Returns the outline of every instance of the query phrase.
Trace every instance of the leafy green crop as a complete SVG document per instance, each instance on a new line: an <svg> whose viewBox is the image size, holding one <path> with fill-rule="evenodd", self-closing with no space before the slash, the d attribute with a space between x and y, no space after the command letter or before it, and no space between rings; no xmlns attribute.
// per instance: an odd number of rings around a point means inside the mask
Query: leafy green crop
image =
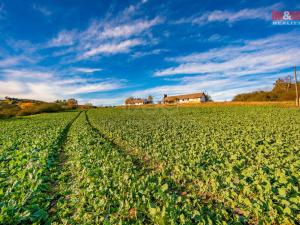
<svg viewBox="0 0 300 225"><path fill-rule="evenodd" d="M300 111L266 107L239 107L229 108L213 107L211 108L191 109L187 108L177 109L116 109L94 110L88 112L92 124L108 137L121 146L128 146L143 155L147 155L162 166L166 175L176 183L181 185L192 199L191 203L195 211L200 212L205 207L211 208L214 213L208 216L215 224L219 221L258 223L292 223L300 220L300 198L299 194L300 166ZM184 218L186 222L193 222L188 218Z"/></svg>
<svg viewBox="0 0 300 225"><path fill-rule="evenodd" d="M272 107L243 107L178 108L160 109L96 109L81 113L75 112L36 115L0 121L0 224L166 224L300 224L300 112L293 109L283 109Z"/></svg>
<svg viewBox="0 0 300 225"><path fill-rule="evenodd" d="M75 122L71 128L65 150L66 163L60 177L60 186L59 190L61 197L57 204L56 213L54 218L55 224L115 224L128 223L147 224L151 223L156 224L175 224L169 222L178 220L181 215L183 216L184 211L192 211L191 206L186 209L181 208L182 204L173 192L168 190L168 178L161 172L154 171L149 168L140 165L137 159L127 154L104 138L99 132L90 125L83 113Z"/></svg>
<svg viewBox="0 0 300 225"><path fill-rule="evenodd" d="M55 155L58 150L60 143L62 134L67 125L78 113L58 113L56 114L46 114L7 120L0 120L0 211L0 224L6 224L29 223L46 221L48 217L47 209L52 197L48 195L48 190L51 185L49 177L51 168L55 162Z"/></svg>

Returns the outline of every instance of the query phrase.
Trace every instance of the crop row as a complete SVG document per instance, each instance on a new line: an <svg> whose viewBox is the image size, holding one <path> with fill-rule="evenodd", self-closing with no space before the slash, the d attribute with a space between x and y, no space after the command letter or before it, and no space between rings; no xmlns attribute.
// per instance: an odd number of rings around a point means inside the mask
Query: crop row
<svg viewBox="0 0 300 225"><path fill-rule="evenodd" d="M175 183L185 187L189 198L196 200L189 205L198 212L205 207L209 207L214 213L208 216L214 221L222 220L229 222L238 221L250 223L296 223L300 221L300 151L300 111L283 109L272 107L235 107L231 108L211 107L212 108L191 109L187 108L175 109L110 109L92 110L88 112L91 123L107 137L122 146L126 146L158 163L164 170L163 174L168 177Z"/></svg>
<svg viewBox="0 0 300 225"><path fill-rule="evenodd" d="M300 165L300 121L299 111L267 107L235 107L231 108L211 107L210 108L150 109L99 109L81 113L46 114L0 121L0 224L37 223L72 224L218 224L252 223L298 224L300 220L300 199L299 195Z"/></svg>
<svg viewBox="0 0 300 225"><path fill-rule="evenodd" d="M155 170L148 168L146 162L141 161L104 138L98 131L91 126L83 113L74 123L70 130L65 148L65 163L59 179L59 195L63 196L57 201L56 212L53 218L56 224L167 224L185 224L209 221L208 214L212 212L209 207L198 206L202 204L192 197L190 197L166 176L163 171Z"/></svg>
<svg viewBox="0 0 300 225"><path fill-rule="evenodd" d="M49 114L45 114L0 121L0 224L7 224L30 223L46 221L48 217L47 209L51 201L51 197L49 191L54 174L53 168L56 162L56 157L60 147L66 128L70 122L78 113L68 112L70 113Z"/></svg>

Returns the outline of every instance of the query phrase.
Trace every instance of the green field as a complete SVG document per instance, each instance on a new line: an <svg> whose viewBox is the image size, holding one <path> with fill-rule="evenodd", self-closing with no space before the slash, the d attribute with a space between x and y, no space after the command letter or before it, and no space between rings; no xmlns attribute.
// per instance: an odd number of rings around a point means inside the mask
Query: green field
<svg viewBox="0 0 300 225"><path fill-rule="evenodd" d="M237 106L228 107L133 109L95 109L87 111L44 114L0 120L0 224L183 224L300 224L300 110L258 106Z"/></svg>

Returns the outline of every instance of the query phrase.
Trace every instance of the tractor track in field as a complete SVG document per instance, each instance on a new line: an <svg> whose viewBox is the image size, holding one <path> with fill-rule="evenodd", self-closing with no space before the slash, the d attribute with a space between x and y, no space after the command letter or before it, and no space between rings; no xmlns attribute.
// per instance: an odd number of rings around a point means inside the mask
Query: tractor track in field
<svg viewBox="0 0 300 225"><path fill-rule="evenodd" d="M81 115L82 111L80 111L67 125L62 132L59 137L57 142L58 146L56 151L55 151L51 157L52 160L54 165L52 166L53 170L50 170L50 176L49 174L50 177L52 173L56 175L50 180L51 184L51 188L49 191L49 196L53 196L53 197L50 202L50 204L48 210L48 214L50 218L55 212L56 210L56 205L61 196L57 194L58 192L58 183L56 179L62 167L64 166L66 159L64 152L64 149L67 142L67 139L69 131L72 125L78 118Z"/></svg>
<svg viewBox="0 0 300 225"><path fill-rule="evenodd" d="M160 174L164 168L162 167L162 163L153 160L144 153L137 149L133 149L129 147L124 143L113 140L106 135L97 128L92 125L87 114L87 111L85 111L85 115L87 122L91 128L93 130L100 136L104 139L109 143L123 155L126 156L130 156L132 162L136 165L138 169L144 170L144 172L152 172L160 176ZM169 187L166 192L170 195L174 195L179 196L193 200L197 200L203 204L204 206L208 204L208 202L212 202L213 205L224 205L225 202L218 200L218 198L211 193L206 193L195 196L189 196L189 193L195 191L188 187L194 185L193 181L187 181L186 183L182 183L173 179L171 174L167 174L162 176L163 183L167 183ZM227 208L228 212L237 215L244 216L235 209ZM208 207L206 211L212 212Z"/></svg>
<svg viewBox="0 0 300 225"><path fill-rule="evenodd" d="M64 153L65 146L68 142L68 135L69 131L73 124L83 112L85 117L87 124L94 133L103 139L122 155L129 158L136 167L136 169L140 171L142 176L151 173L155 176L161 177L162 179L161 184L168 184L168 189L163 192L174 198L174 204L179 205L179 209L182 203L175 201L178 195L189 200L195 200L195 196L189 196L189 189L187 184L183 184L175 181L170 174L164 174L163 167L160 167L161 163L152 159L138 149L132 149L125 144L127 143L120 143L108 137L102 132L100 130L93 126L86 111L82 111L73 119L72 119L64 129L58 139L57 144L58 145L57 150L53 152L51 160L54 162L49 172L51 187L49 191L47 192L48 196L52 196L49 205L47 212L48 212L48 218L52 218L57 212L57 204L59 200L63 197L59 192L59 184L56 178L59 176L60 172L64 165L67 160L67 158ZM206 206L205 201L209 199L203 200L200 195L196 198ZM146 213L144 216L148 221L152 221L151 220ZM206 211L210 211L212 213L208 207ZM216 202L213 204L221 204ZM156 187L160 189L160 186Z"/></svg>
<svg viewBox="0 0 300 225"><path fill-rule="evenodd" d="M112 140L103 133L98 129L92 125L86 112L85 113L85 114L87 122L91 128L93 130L100 136L104 139L109 143L123 155L126 156L124 157L129 156L134 164L137 168L145 171L145 173L151 172L155 173L159 175L163 170L164 169L161 162L155 161L150 158L150 157L143 153L138 150L133 149L125 145L124 143L122 144L113 140ZM186 192L187 188L183 185L176 182L169 176L162 176L164 181L164 183L168 183L170 187L169 191L168 189L169 194L176 194L182 196L186 196Z"/></svg>
<svg viewBox="0 0 300 225"><path fill-rule="evenodd" d="M51 187L48 193L49 196L52 196L48 209L48 214L49 218L53 217L57 212L57 204L63 196L59 192L59 183L56 178L59 176L60 172L64 165L67 160L67 158L64 152L65 145L68 143L68 134L71 127L73 123L77 120L80 115L84 114L87 124L94 133L103 139L122 155L129 158L136 167L136 169L140 171L142 176L151 173L155 176L161 177L162 179L161 184L168 184L168 189L164 191L169 195L174 197L175 200L177 196L191 200L195 200L195 197L189 195L189 189L187 184L183 184L176 181L172 178L170 174L163 174L163 167L160 167L161 163L152 159L138 149L132 149L125 144L127 143L120 143L108 137L102 132L94 126L92 124L86 111L81 111L75 118L71 120L67 126L64 129L58 139L58 145L57 150L53 152L52 160L54 161L53 170L50 170L50 176L54 174L51 180L50 178ZM214 200L209 197L203 201L200 195L196 198L205 205L206 200ZM145 213L144 217L148 218L146 219L150 221L152 220ZM174 200L174 204L181 205L181 203L176 203ZM160 189L160 186L156 187ZM215 204L219 204L216 201ZM206 210L210 211L209 209Z"/></svg>
<svg viewBox="0 0 300 225"><path fill-rule="evenodd" d="M140 154L138 155L136 151L126 146L116 142L117 141L112 140L109 138L103 133L98 129L92 125L87 114L88 113L85 113L86 119L88 124L91 128L96 133L102 138L107 141L110 145L116 149L124 156L130 156L131 159L135 166L137 166L137 168L144 169L147 171L160 171L156 168L152 168L154 167L152 165L155 163L147 156L145 154L143 155L139 152ZM160 163L156 163L156 165L158 164Z"/></svg>

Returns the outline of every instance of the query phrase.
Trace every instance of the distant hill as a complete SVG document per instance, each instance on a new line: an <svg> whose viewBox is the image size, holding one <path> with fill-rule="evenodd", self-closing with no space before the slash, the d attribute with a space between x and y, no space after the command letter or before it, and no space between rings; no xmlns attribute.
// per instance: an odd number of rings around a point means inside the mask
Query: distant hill
<svg viewBox="0 0 300 225"><path fill-rule="evenodd" d="M295 83L293 83L292 84L290 76L286 78L282 78L275 81L272 91L256 91L249 93L245 93L236 95L233 99L233 101L290 101L295 100L296 92L295 86L296 87ZM298 81L297 87L298 85L298 90L300 90L300 84Z"/></svg>

